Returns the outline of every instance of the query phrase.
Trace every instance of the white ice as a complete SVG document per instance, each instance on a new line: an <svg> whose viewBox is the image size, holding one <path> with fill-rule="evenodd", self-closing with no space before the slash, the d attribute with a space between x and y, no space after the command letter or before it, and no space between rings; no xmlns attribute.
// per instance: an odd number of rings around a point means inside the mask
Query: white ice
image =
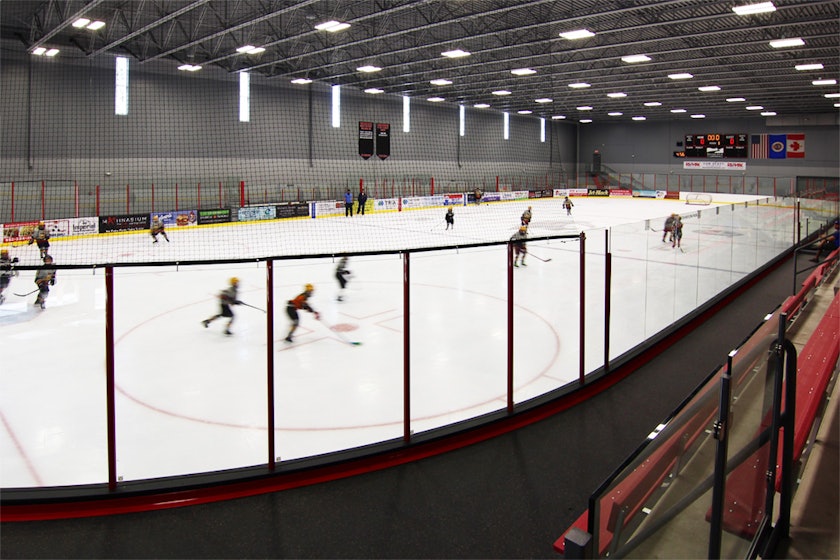
<svg viewBox="0 0 840 560"><path fill-rule="evenodd" d="M622 199L576 199L571 218L554 198L456 208L455 230L444 230L443 209L279 221L169 230L170 242L152 244L148 232L53 242L55 262L183 262L198 259L326 254L466 244L509 239L526 205L535 208L530 237L586 233L585 372L604 364L604 252L612 253L611 359L633 348L785 249L792 241L791 207L777 201L755 205L756 197L738 197L736 206L718 205L725 197L717 195L715 206L695 207L676 200ZM255 263L114 268L117 467L120 479L132 480L263 464L267 459L267 266ZM274 261L274 360L276 447L279 460L297 459L403 436L404 259L393 254L350 257L351 276L343 302L338 301L334 257ZM0 484L3 488L91 483L107 481L105 278L102 269L60 270L44 311L32 307L35 296L17 297L34 288L32 270L13 280L0 309L0 421ZM409 259L410 427L415 433L505 408L507 396L507 251L505 245L412 253ZM514 269L514 399L517 403L579 380L580 240L576 239L532 241L526 267ZM236 306L232 337L224 334L223 319L203 328L200 321L218 311L217 295L234 275L240 279L240 299L260 309ZM307 283L316 285L311 305L322 314L320 322L304 311L294 344L283 342L289 326L284 304ZM661 241L662 218L674 211L686 216L682 251ZM24 264L38 264L37 249L27 246L12 249Z"/></svg>

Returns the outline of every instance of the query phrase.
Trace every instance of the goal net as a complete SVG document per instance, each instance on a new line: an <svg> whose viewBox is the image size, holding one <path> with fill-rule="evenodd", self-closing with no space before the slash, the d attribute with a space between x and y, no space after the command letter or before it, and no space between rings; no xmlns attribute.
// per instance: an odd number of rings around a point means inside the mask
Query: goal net
<svg viewBox="0 0 840 560"><path fill-rule="evenodd" d="M685 198L686 204L691 205L710 205L712 202L712 197L710 194L702 193L688 193Z"/></svg>

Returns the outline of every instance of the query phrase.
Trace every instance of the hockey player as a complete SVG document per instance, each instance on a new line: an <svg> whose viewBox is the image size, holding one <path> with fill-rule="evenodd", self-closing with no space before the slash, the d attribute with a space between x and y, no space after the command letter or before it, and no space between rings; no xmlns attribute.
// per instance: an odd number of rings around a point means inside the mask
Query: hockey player
<svg viewBox="0 0 840 560"><path fill-rule="evenodd" d="M563 202L563 208L565 208L567 212L567 215L571 216L571 210L574 205L568 196L566 196Z"/></svg>
<svg viewBox="0 0 840 560"><path fill-rule="evenodd" d="M525 258L527 254L526 239L527 241L527 227L523 225L519 229L510 239L514 250L514 267L518 267L521 255L521 262L522 266L527 266L525 262Z"/></svg>
<svg viewBox="0 0 840 560"><path fill-rule="evenodd" d="M43 261L47 254L50 246L49 242L50 236L43 221L40 221L36 229L32 232L30 240L28 244L36 243L40 251L40 256Z"/></svg>
<svg viewBox="0 0 840 560"><path fill-rule="evenodd" d="M351 271L347 269L348 257L342 257L339 262L336 269L335 275L340 287L340 291L336 301L343 301L343 296L347 283L347 278L351 275Z"/></svg>
<svg viewBox="0 0 840 560"><path fill-rule="evenodd" d="M475 188L474 193L474 201L476 205L480 205L483 193L482 193L481 189L477 188Z"/></svg>
<svg viewBox="0 0 840 560"><path fill-rule="evenodd" d="M527 228L528 224L529 225L532 218L532 208L533 207L529 206L526 211L522 214L521 219L521 226L525 226Z"/></svg>
<svg viewBox="0 0 840 560"><path fill-rule="evenodd" d="M671 215L666 218L663 228L662 243L666 242L666 236L670 235L669 240L673 241L673 227L676 214L672 213Z"/></svg>
<svg viewBox="0 0 840 560"><path fill-rule="evenodd" d="M38 287L38 295L33 305L41 309L45 309L45 303L50 291L50 286L55 285L56 279L56 270L53 266L53 257L45 253L43 257L43 265L36 271L35 282Z"/></svg>
<svg viewBox="0 0 840 560"><path fill-rule="evenodd" d="M16 257L10 260L8 249L3 249L0 253L0 306L5 301L5 297L2 292L9 286L11 279L20 273L15 269L14 264L20 260Z"/></svg>
<svg viewBox="0 0 840 560"><path fill-rule="evenodd" d="M220 292L219 296L220 306L220 313L219 313L201 322L206 329L212 321L225 316L228 320L224 333L227 335L232 335L231 326L234 320L234 314L231 308L234 305L240 305L242 302L238 298L238 291L239 279L234 277L229 280L229 287Z"/></svg>
<svg viewBox="0 0 840 560"><path fill-rule="evenodd" d="M164 222L158 215L154 215L152 219L150 230L151 235L154 239L153 243L158 243L157 235L161 234L168 243L170 241L165 230Z"/></svg>
<svg viewBox="0 0 840 560"><path fill-rule="evenodd" d="M683 224L680 215L674 215L674 220L672 226L672 231L671 235L672 247L681 248L681 241L683 228Z"/></svg>
<svg viewBox="0 0 840 560"><path fill-rule="evenodd" d="M445 215L446 230L450 229L450 225L454 230L454 211L453 207L449 207Z"/></svg>
<svg viewBox="0 0 840 560"><path fill-rule="evenodd" d="M300 321L298 311L303 310L309 311L315 315L316 320L320 319L320 314L316 311L308 304L308 300L314 291L313 284L306 284L303 292L291 300L287 301L287 314L292 322L290 330L285 340L287 342L293 342L293 335L298 326Z"/></svg>

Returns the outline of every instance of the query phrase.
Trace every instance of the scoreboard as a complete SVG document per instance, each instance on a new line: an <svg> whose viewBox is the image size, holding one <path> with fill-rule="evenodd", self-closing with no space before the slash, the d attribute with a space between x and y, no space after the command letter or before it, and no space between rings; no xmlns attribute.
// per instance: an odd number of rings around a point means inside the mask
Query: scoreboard
<svg viewBox="0 0 840 560"><path fill-rule="evenodd" d="M683 157L692 158L748 158L748 147L747 134L743 133L728 134L713 133L685 135Z"/></svg>

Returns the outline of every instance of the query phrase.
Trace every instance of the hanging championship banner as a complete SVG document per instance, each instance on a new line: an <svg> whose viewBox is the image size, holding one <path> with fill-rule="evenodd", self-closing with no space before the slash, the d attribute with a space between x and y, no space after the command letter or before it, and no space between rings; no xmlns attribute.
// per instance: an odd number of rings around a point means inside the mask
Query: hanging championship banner
<svg viewBox="0 0 840 560"><path fill-rule="evenodd" d="M373 123L371 122L359 121L359 139L358 144L359 150L359 154L363 159L368 160L373 154L374 148Z"/></svg>
<svg viewBox="0 0 840 560"><path fill-rule="evenodd" d="M390 156L390 123L377 123L376 128L376 151L379 158L383 160Z"/></svg>

